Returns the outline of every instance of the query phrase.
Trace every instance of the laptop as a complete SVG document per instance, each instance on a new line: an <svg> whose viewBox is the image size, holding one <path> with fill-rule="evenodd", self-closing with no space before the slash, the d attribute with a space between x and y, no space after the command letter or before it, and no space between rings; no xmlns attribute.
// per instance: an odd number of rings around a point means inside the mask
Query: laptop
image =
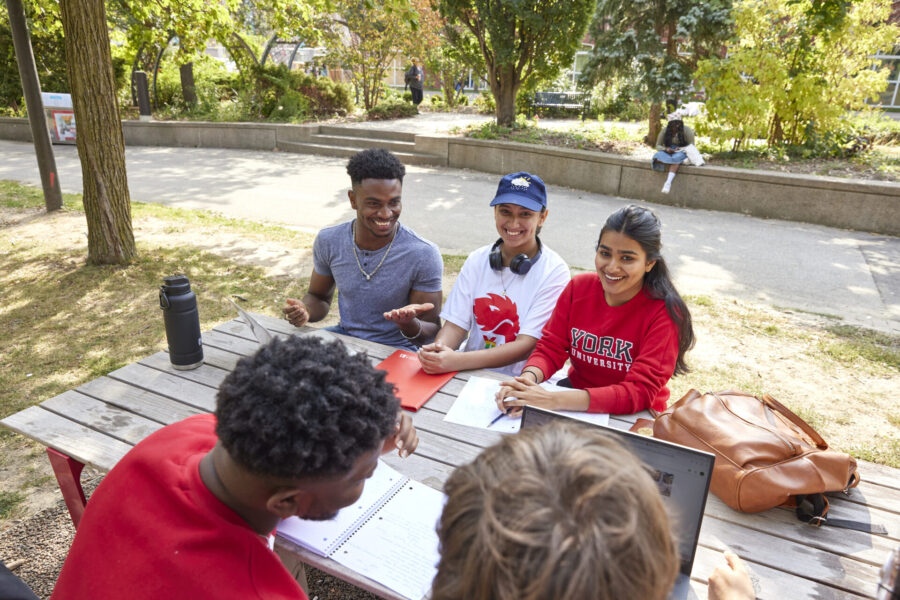
<svg viewBox="0 0 900 600"><path fill-rule="evenodd" d="M677 544L681 559L680 572L669 596L669 600L682 600L696 597L690 587L690 576L693 564L715 459L713 454L607 426L581 421L554 412L531 406L524 406L521 428L540 426L560 419L590 427L598 427L616 437L644 463L658 486L667 511L676 526Z"/></svg>

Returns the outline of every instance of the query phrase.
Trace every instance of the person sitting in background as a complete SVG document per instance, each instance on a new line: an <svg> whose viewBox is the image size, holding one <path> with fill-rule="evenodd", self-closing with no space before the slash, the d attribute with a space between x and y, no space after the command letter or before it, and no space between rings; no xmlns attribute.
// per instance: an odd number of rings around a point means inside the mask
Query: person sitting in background
<svg viewBox="0 0 900 600"><path fill-rule="evenodd" d="M359 498L382 453L399 448L402 457L416 450L417 438L408 413L402 412L383 371L376 371L364 354L350 355L340 342L323 343L319 338L294 336L266 344L253 356L242 358L218 388L216 413L194 416L159 430L137 444L113 468L90 498L52 596L55 600L89 600L111 598L135 600L191 600L306 599L305 592L272 550L273 532L279 520L296 515L306 519L330 519Z"/></svg>
<svg viewBox="0 0 900 600"><path fill-rule="evenodd" d="M512 415L520 414L522 406L529 404L552 410L584 411L617 414L630 414L650 408L665 411L670 393L666 385L672 375L688 372L684 354L695 344L691 316L686 305L672 283L667 265L661 254L661 223L653 211L631 204L613 213L602 228L595 255L596 273L577 274L563 291L535 349L520 376L504 383L497 395L498 408ZM575 389L550 392L537 385L561 369L568 358L571 365L567 376L558 385Z"/></svg>
<svg viewBox="0 0 900 600"><path fill-rule="evenodd" d="M687 158L684 148L694 143L694 131L689 127L684 125L681 119L673 119L667 122L666 128L660 132L656 143L657 151L652 158L652 169L659 171L668 171L667 178L661 192L667 195L670 191L671 186L679 167Z"/></svg>
<svg viewBox="0 0 900 600"><path fill-rule="evenodd" d="M537 176L523 171L503 176L491 204L498 240L492 245L483 246L471 253L465 262L441 313L444 323L432 344L424 345L418 353L425 373L443 373L452 371L489 368L514 376L520 373L570 276L568 266L558 254L540 242L538 235L549 214L544 182ZM462 351L456 349L469 337Z"/></svg>
<svg viewBox="0 0 900 600"><path fill-rule="evenodd" d="M657 487L641 462L616 440L598 429L567 423L557 423L522 431L483 451L474 461L455 470L444 485L447 499L438 527L440 559L431 594L432 600L665 600L674 584L680 564L672 527ZM709 600L753 600L753 585L739 558L727 554L728 566L710 576Z"/></svg>

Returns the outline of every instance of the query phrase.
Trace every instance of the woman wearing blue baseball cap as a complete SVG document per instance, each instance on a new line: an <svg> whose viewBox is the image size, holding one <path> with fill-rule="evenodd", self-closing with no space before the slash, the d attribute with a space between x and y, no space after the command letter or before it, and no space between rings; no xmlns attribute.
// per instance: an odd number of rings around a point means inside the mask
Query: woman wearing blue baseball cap
<svg viewBox="0 0 900 600"><path fill-rule="evenodd" d="M444 322L433 343L421 347L419 356L424 370L429 373L488 368L512 375L518 375L535 346L560 294L570 278L568 267L559 255L541 243L538 234L548 215L546 190L543 180L524 171L503 176L491 204L499 238L493 244L480 248L469 255L440 314ZM457 350L466 338L465 347Z"/></svg>

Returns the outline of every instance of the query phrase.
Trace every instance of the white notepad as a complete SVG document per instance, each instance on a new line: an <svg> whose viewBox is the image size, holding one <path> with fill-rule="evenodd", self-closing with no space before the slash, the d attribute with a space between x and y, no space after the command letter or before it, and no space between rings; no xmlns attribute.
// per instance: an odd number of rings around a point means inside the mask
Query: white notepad
<svg viewBox="0 0 900 600"><path fill-rule="evenodd" d="M481 377L473 376L468 380L444 418L445 421L475 427L483 428L502 433L516 433L520 429L521 419L504 416L491 425L493 419L501 414L494 399L500 387L500 381ZM569 411L557 411L561 414L591 423L603 425L609 425L609 415L604 413L592 413ZM539 385L550 391L560 391L570 389L544 382Z"/></svg>
<svg viewBox="0 0 900 600"><path fill-rule="evenodd" d="M373 476L366 482L362 496L354 505L342 509L335 519L327 521L302 520L294 516L279 523L277 534L311 551L334 560L412 600L418 600L429 592L439 558L436 528L445 500L441 492L407 478L380 460Z"/></svg>

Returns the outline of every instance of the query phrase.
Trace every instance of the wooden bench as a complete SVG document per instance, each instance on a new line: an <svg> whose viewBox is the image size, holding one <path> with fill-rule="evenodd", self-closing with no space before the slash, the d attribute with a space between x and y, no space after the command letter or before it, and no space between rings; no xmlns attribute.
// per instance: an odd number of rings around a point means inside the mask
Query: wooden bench
<svg viewBox="0 0 900 600"><path fill-rule="evenodd" d="M580 111L582 121L585 119L590 107L590 94L586 92L535 92L534 97L533 108L558 108L576 110Z"/></svg>

